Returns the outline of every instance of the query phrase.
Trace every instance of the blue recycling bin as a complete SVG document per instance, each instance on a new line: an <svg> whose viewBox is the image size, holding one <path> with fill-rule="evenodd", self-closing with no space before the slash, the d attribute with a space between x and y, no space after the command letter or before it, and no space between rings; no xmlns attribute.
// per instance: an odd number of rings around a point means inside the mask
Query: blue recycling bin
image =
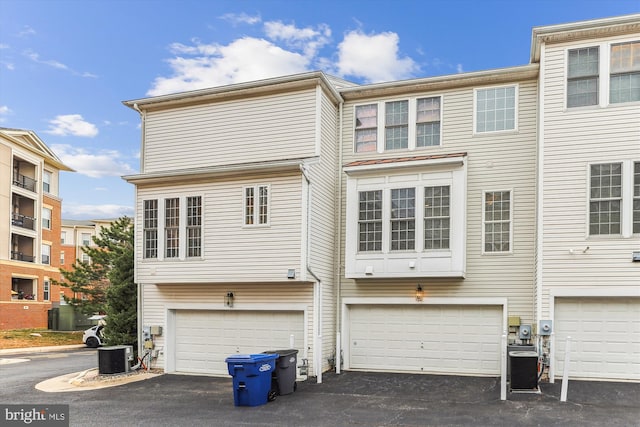
<svg viewBox="0 0 640 427"><path fill-rule="evenodd" d="M228 366L228 372L233 378L233 384L234 400L235 406L257 406L262 405L275 398L275 391L272 391L272 373L275 368L275 362L279 355L277 354L238 354L230 356L225 360Z"/></svg>

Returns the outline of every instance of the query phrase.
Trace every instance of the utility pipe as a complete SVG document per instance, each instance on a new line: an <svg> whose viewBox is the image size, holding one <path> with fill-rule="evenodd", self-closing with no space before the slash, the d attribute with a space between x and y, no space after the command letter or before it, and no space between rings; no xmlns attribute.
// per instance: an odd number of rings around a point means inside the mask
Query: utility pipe
<svg viewBox="0 0 640 427"><path fill-rule="evenodd" d="M564 364L563 377L561 389L561 395L560 402L567 402L568 377L569 373L570 355L570 351L571 337L567 335L565 350L565 357Z"/></svg>

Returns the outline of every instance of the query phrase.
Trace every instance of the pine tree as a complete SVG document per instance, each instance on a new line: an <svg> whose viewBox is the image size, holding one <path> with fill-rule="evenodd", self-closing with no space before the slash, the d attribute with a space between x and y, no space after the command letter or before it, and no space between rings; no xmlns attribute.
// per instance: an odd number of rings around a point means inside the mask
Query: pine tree
<svg viewBox="0 0 640 427"><path fill-rule="evenodd" d="M65 281L58 284L69 288L75 293L73 298L65 297L65 301L85 314L107 314L104 332L105 340L109 345L129 344L135 347L137 339L137 289L134 280L134 230L132 219L128 217L121 217L113 222L111 226L101 229L99 235L93 237L94 246L86 246L82 249L90 258L91 262L76 261L70 270L60 270Z"/></svg>

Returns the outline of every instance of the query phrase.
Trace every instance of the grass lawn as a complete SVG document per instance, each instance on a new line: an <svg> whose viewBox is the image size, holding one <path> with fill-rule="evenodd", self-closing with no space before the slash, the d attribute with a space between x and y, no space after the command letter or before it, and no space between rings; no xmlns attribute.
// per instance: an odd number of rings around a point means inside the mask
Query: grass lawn
<svg viewBox="0 0 640 427"><path fill-rule="evenodd" d="M71 332L63 331L50 331L46 329L19 329L17 330L0 330L0 349L35 347L54 346L61 345L82 344L83 331L75 331Z"/></svg>

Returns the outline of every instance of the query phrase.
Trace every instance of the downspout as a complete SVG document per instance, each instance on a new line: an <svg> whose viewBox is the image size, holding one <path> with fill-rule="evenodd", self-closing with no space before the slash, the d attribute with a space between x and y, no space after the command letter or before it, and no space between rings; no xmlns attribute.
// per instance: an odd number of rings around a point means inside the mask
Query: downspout
<svg viewBox="0 0 640 427"><path fill-rule="evenodd" d="M339 102L338 147L338 163L337 167L338 179L338 194L337 233L337 268L336 291L336 308L335 312L336 324L336 349L335 360L336 372L338 375L341 371L342 360L341 309L341 289L342 267L342 211L343 207L342 184L343 141L343 111L344 101Z"/></svg>
<svg viewBox="0 0 640 427"><path fill-rule="evenodd" d="M311 213L311 182L305 169L304 165L300 165L300 170L307 184L306 219L306 250L307 254L306 259L306 271L315 279L314 290L314 322L313 331L314 353L314 369L316 373L317 384L322 383L322 335L321 324L322 302L322 281L312 270L309 262L310 258Z"/></svg>
<svg viewBox="0 0 640 427"><path fill-rule="evenodd" d="M143 348L143 341L142 337L144 320L144 305L142 288L143 284L137 284L137 324L138 346L138 354L142 354ZM140 114L141 122L141 139L140 162L140 172L144 172L144 158L145 146L146 114L139 108L137 103L134 103L132 108ZM137 263L134 263L134 278L137 278ZM135 198L137 201L137 192L138 188L135 184ZM135 218L137 218L137 212L134 212L134 231L135 229ZM150 356L149 361L149 369L151 366L152 358Z"/></svg>
<svg viewBox="0 0 640 427"><path fill-rule="evenodd" d="M540 49L538 83L538 108L537 169L536 204L536 318L535 320L538 325L543 315L542 305L543 299L544 237L544 153L545 131L544 122L545 118L544 114L545 70L545 50L546 44L543 40L540 44ZM549 352L549 381L553 384L555 374L554 357L555 347L551 341ZM537 349L541 355L543 352L541 335L538 335ZM552 317L554 313L548 313Z"/></svg>

